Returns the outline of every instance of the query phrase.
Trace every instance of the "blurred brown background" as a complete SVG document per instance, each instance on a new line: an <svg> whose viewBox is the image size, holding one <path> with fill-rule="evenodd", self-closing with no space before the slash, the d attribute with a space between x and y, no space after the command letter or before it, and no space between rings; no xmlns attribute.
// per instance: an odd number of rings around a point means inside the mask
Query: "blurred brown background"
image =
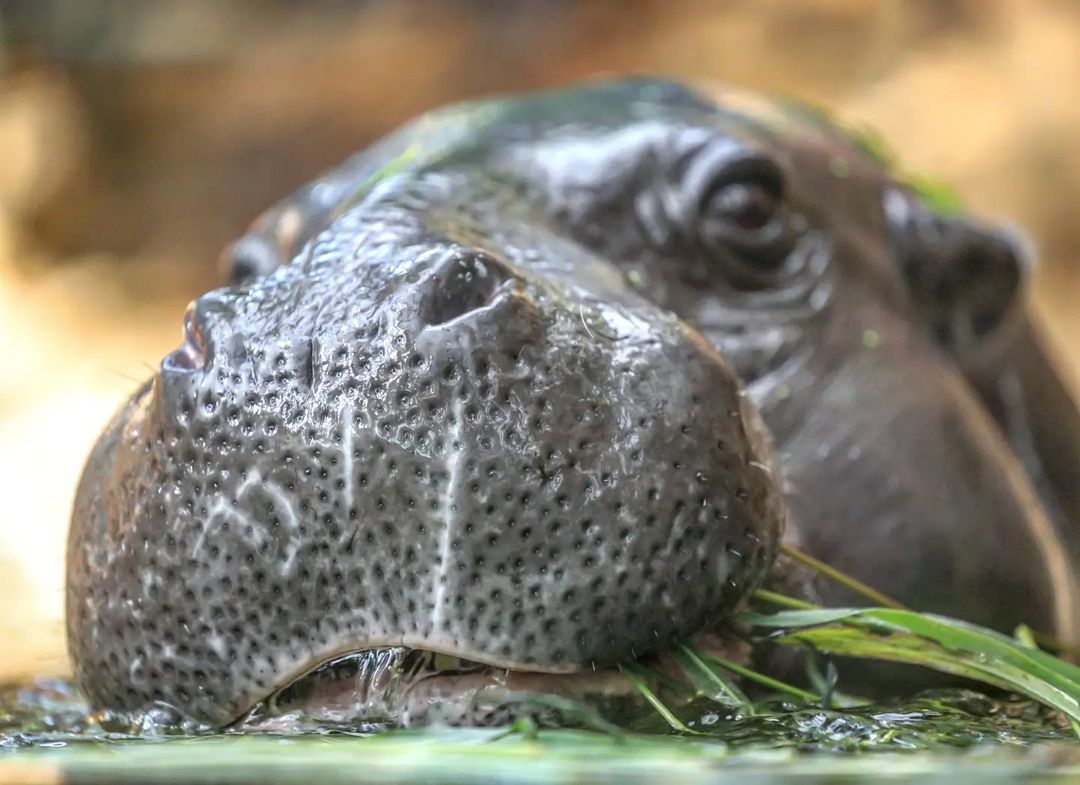
<svg viewBox="0 0 1080 785"><path fill-rule="evenodd" d="M1033 287L1038 306L1059 349L1080 369L1080 219L1080 4L1072 0L809 0L639 0L448 0L444 2L185 0L0 0L0 677L63 670L62 559L69 506L81 463L101 424L128 393L176 343L185 301L216 284L218 251L264 207L412 115L444 102L491 92L521 90L612 72L647 72L736 83L830 105L846 120L877 126L912 169L933 173L956 187L972 208L1025 226L1043 256Z"/></svg>

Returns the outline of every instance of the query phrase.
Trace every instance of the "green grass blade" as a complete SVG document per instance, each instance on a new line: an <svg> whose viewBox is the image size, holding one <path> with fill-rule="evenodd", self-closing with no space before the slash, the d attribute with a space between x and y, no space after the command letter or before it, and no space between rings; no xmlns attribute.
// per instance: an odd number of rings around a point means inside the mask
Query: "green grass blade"
<svg viewBox="0 0 1080 785"><path fill-rule="evenodd" d="M838 570L812 556L786 544L781 544L780 549L783 554L795 561L813 570L826 578L875 604L884 607L896 609L905 609L902 604L853 577Z"/></svg>
<svg viewBox="0 0 1080 785"><path fill-rule="evenodd" d="M492 696L491 703L496 705L512 703L549 709L558 713L561 718L573 721L588 729L603 733L619 739L625 734L622 729L603 718L597 710L584 703L560 695L545 693L506 693Z"/></svg>
<svg viewBox="0 0 1080 785"><path fill-rule="evenodd" d="M786 683L733 662L714 656L708 656L708 660L720 667L746 679L752 681L779 692L787 694L809 704L817 704L822 700L819 695Z"/></svg>
<svg viewBox="0 0 1080 785"><path fill-rule="evenodd" d="M711 667L693 647L683 644L674 653L674 658L692 684L703 694L720 704L732 708L737 708L747 715L754 714L753 704L747 697L733 682Z"/></svg>
<svg viewBox="0 0 1080 785"><path fill-rule="evenodd" d="M679 679L639 662L633 662L633 668L640 677L648 679L652 683L671 691L681 693L686 699L690 699L700 694L696 688Z"/></svg>
<svg viewBox="0 0 1080 785"><path fill-rule="evenodd" d="M795 627L804 627L835 622L853 617L862 613L865 609L848 608L834 609L823 609L815 608L811 610L797 610L781 611L769 614L750 613L738 615L737 621L755 626L781 629Z"/></svg>
<svg viewBox="0 0 1080 785"><path fill-rule="evenodd" d="M817 609L819 607L807 602L775 592L763 589L759 589L753 592L753 598L787 608L808 610L813 609Z"/></svg>
<svg viewBox="0 0 1080 785"><path fill-rule="evenodd" d="M678 718L647 685L634 668L626 665L619 665L620 671L634 686L662 717L672 729L685 734L698 735L699 732L689 727Z"/></svg>

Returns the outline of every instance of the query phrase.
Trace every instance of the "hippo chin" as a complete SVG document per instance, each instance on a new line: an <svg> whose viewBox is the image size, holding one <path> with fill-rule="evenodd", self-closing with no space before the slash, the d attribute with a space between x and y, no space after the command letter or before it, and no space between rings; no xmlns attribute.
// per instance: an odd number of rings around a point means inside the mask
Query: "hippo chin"
<svg viewBox="0 0 1080 785"><path fill-rule="evenodd" d="M110 422L88 461L75 506L68 551L68 636L78 682L95 705L126 710L162 701L212 725L229 724L263 700L287 704L299 678L347 664L354 676L300 690L307 705L363 705L362 715L407 725L427 722L435 706L457 722L495 722L508 715L478 708L477 694L557 691L590 699L626 690L613 665L666 652L690 637L711 640L773 565L781 537L915 607L1008 629L1019 621L1076 641L1078 613L1075 541L1050 485L1033 482L984 390L1023 320L1023 259L1006 233L965 219L938 217L846 137L806 112L728 92L716 104L675 83L635 79L452 107L420 118L269 211L229 254L231 286L200 296L185 315L183 343ZM828 601L852 600L807 580L804 589Z"/></svg>

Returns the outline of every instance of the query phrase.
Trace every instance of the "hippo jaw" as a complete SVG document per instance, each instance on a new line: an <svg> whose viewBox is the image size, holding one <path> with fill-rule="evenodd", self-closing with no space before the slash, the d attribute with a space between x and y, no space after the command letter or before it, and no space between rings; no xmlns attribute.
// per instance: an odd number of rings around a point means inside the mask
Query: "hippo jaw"
<svg viewBox="0 0 1080 785"><path fill-rule="evenodd" d="M256 703L321 664L355 652L394 647L447 654L505 670L562 673L593 669L657 652L721 622L769 568L783 524L785 505L770 476L770 445L733 374L701 336L628 291L616 291L603 261L577 250L576 264L594 266L600 291L553 285L497 253L495 239L460 235L425 214L381 202L358 207L339 220L364 241L341 248L333 232L313 243L306 258L247 288L216 291L197 300L186 319L185 341L106 430L80 485L69 549L68 628L78 680L95 703L127 709L162 700L217 726L234 720ZM543 251L576 253L554 240Z"/></svg>

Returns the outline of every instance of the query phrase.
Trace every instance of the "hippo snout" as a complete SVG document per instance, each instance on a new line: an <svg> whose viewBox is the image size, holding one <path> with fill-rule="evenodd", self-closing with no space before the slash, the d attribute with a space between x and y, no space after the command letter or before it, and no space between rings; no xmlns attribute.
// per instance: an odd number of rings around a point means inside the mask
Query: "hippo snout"
<svg viewBox="0 0 1080 785"><path fill-rule="evenodd" d="M163 362L156 380L121 412L106 431L79 490L69 561L69 629L79 681L97 704L132 708L163 700L211 723L223 724L318 665L353 652L389 647L439 652L505 669L566 674L654 653L722 621L771 564L785 515L782 499L770 477L771 450L731 371L709 345L681 322L642 301L631 305L541 280L490 249L435 238L347 262L313 247L313 263L286 268L249 288L205 294L186 316L183 345ZM343 262L354 265L350 278L333 273Z"/></svg>

